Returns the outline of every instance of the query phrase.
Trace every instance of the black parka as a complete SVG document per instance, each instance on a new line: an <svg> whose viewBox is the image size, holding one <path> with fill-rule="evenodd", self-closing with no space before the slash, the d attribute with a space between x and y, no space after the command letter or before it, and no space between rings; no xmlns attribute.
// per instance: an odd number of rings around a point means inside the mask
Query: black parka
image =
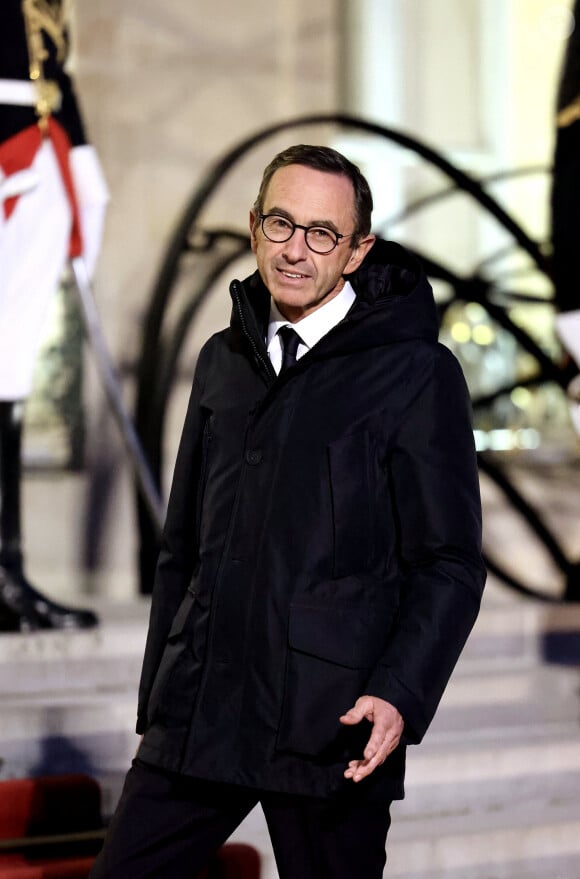
<svg viewBox="0 0 580 879"><path fill-rule="evenodd" d="M478 612L485 575L480 553L481 524L479 491L468 395L460 367L451 352L437 341L437 317L431 289L418 262L400 246L378 240L351 281L358 297L348 315L292 367L276 377L264 346L271 300L258 274L231 285L233 308L230 327L210 338L200 353L175 471L153 596L151 618L140 688L138 732L146 732L138 755L149 763L197 777L269 790L325 796L353 785L342 778L349 759L360 757L371 726L342 727L338 719L365 692L396 705L406 722L402 745L360 787L386 800L403 796L405 745L421 741Z"/></svg>

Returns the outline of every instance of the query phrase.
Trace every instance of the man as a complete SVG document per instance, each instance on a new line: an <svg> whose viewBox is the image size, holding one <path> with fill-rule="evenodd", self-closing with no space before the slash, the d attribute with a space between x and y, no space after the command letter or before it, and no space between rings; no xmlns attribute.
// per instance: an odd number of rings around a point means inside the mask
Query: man
<svg viewBox="0 0 580 879"><path fill-rule="evenodd" d="M191 877L259 800L263 806L281 879L378 879L383 872L390 801L402 797L406 745L422 739L478 611L485 576L480 555L480 503L467 391L457 361L437 340L437 320L431 289L417 261L397 245L376 240L370 233L372 199L366 180L346 158L329 148L299 145L280 153L266 169L249 224L258 271L243 283L232 281L232 325L211 338L201 351L177 461L155 587L140 691L138 729L143 739L93 877Z"/></svg>
<svg viewBox="0 0 580 879"><path fill-rule="evenodd" d="M24 403L32 388L34 367L49 306L69 257L83 255L91 272L99 249L107 190L95 150L87 143L72 82L66 71L70 0L2 0L0 7L0 631L25 631L50 628L89 628L98 622L93 611L61 605L35 589L25 574L21 533L21 455Z"/></svg>

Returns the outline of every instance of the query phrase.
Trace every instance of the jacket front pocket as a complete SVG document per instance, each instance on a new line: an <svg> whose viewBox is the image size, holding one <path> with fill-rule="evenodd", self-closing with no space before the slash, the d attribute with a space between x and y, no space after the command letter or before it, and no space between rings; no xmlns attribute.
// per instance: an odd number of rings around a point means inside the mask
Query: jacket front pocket
<svg viewBox="0 0 580 879"><path fill-rule="evenodd" d="M194 659L190 644L191 623L196 596L192 590L188 590L183 598L173 621L149 697L147 713L149 724L156 723L168 727L174 727L188 723L190 717L196 671Z"/></svg>
<svg viewBox="0 0 580 879"><path fill-rule="evenodd" d="M369 564L373 542L373 530L370 437L367 432L361 432L342 438L328 446L333 524L333 576L338 578L359 571L365 570Z"/></svg>
<svg viewBox="0 0 580 879"><path fill-rule="evenodd" d="M366 724L356 728L343 726L338 720L364 693L371 672L384 649L392 620L393 613L377 613L375 608L340 607L293 605L290 611L288 635L288 652L282 710L277 739L277 749L307 755L319 755L338 756L360 745L361 737L368 738Z"/></svg>

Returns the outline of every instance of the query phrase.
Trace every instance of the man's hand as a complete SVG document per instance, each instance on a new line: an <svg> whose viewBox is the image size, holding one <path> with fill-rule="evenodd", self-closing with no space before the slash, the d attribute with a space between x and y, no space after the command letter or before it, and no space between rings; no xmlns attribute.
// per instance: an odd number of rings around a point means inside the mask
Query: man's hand
<svg viewBox="0 0 580 879"><path fill-rule="evenodd" d="M398 745L403 731L404 723L402 716L394 706L381 698L365 695L358 699L353 707L338 719L345 725L355 725L365 718L373 724L372 733L364 750L363 759L350 761L349 765L344 773L345 777L357 782L369 775L377 768Z"/></svg>

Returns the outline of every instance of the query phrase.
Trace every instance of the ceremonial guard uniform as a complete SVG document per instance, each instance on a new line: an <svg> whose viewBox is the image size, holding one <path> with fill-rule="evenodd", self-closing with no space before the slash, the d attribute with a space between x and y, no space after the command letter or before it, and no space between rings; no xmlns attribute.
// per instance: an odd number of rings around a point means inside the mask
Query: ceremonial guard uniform
<svg viewBox="0 0 580 879"><path fill-rule="evenodd" d="M87 143L71 80L65 70L69 42L68 26L71 3L66 0L2 0L0 7L0 631L93 626L98 621L92 611L75 609L54 603L34 589L24 576L20 518L21 448L23 403L31 389L34 366L50 301L69 257L83 255L91 272L97 256L108 193L94 148Z"/></svg>

